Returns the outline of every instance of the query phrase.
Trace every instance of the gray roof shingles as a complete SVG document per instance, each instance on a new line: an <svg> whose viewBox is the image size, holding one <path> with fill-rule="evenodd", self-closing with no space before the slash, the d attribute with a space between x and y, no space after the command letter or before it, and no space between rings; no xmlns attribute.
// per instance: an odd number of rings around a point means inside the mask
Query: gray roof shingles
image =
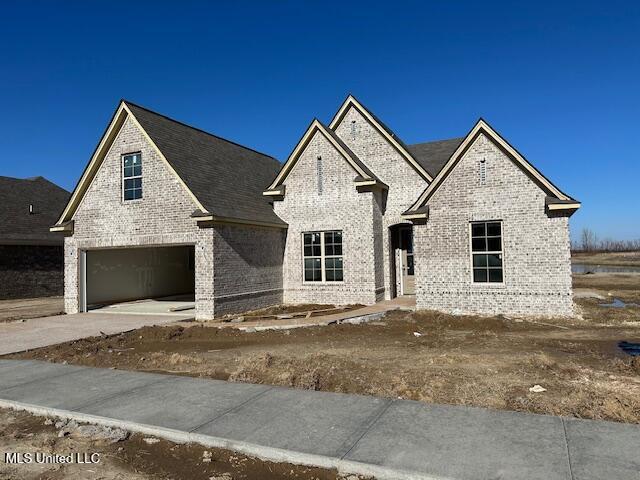
<svg viewBox="0 0 640 480"><path fill-rule="evenodd" d="M275 213L268 199L261 194L276 176L281 166L279 162L274 158L174 120L125 100L126 104L141 125L180 177L204 207L214 216L282 225L286 225Z"/></svg>
<svg viewBox="0 0 640 480"><path fill-rule="evenodd" d="M464 139L464 137L451 139L442 140L416 144L407 146L409 152L420 165L434 178L436 177L439 172L449 159L454 152Z"/></svg>
<svg viewBox="0 0 640 480"><path fill-rule="evenodd" d="M24 179L0 176L0 221L3 225L0 235L0 243L29 244L63 244L63 237L58 234L50 232L49 228L55 224L65 207L70 196L69 192L40 176ZM33 213L29 213L29 205L33 205Z"/></svg>
<svg viewBox="0 0 640 480"><path fill-rule="evenodd" d="M434 178L442 168L456 149L464 139L464 137L409 145L405 144L401 138L378 117L368 109L367 111L380 126L405 149L409 152L412 157ZM363 106L362 102L358 102Z"/></svg>

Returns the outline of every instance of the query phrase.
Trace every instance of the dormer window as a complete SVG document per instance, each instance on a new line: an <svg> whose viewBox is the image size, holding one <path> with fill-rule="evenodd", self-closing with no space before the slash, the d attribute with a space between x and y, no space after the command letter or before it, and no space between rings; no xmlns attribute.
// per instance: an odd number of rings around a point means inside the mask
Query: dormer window
<svg viewBox="0 0 640 480"><path fill-rule="evenodd" d="M142 166L141 153L122 155L123 187L123 200L126 201L140 199L142 198Z"/></svg>

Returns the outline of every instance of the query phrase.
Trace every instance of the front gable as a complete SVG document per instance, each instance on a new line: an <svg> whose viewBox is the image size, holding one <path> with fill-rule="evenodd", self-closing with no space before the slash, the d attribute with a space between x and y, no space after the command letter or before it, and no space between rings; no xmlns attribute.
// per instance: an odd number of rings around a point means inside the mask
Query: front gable
<svg viewBox="0 0 640 480"><path fill-rule="evenodd" d="M83 195L70 217L74 226L74 236L78 238L102 238L135 235L143 235L187 232L198 228L195 220L189 216L199 207L175 173L171 170L138 124L132 117L127 117L123 121L87 185L82 187ZM137 200L123 200L122 155L139 152L142 163L142 198Z"/></svg>
<svg viewBox="0 0 640 480"><path fill-rule="evenodd" d="M480 119L458 147L430 185L404 215L406 219L417 220L426 220L429 215L429 207L436 195L441 196L440 190L447 190L445 186L456 182L449 177L464 175L465 165L468 174L469 169L474 168L474 174L468 178L468 184L459 184L463 192L475 188L481 180L484 175L489 175L490 159L499 158L509 162L509 168L504 164L501 172L496 172L505 180L504 171L516 169L519 174L518 178L526 179L528 184L536 187L535 195L542 198L541 208L557 211L562 210L571 214L580 207L580 203L562 192L545 177L514 148L484 121ZM477 153L478 148L485 149L487 154L476 158L477 164L469 165L468 158ZM456 192L450 191L452 208L456 201ZM508 188L513 185L503 180L501 187ZM457 173L457 169L464 172Z"/></svg>
<svg viewBox="0 0 640 480"><path fill-rule="evenodd" d="M412 155L407 147L393 131L350 94L340 108L329 125L330 129L334 131L362 158L367 159L368 166L378 173L383 181L392 181L384 177L381 170L390 168L388 164L398 157L405 163L408 168L402 170L402 176L407 178L410 174L403 171L409 169L425 182L432 182L432 177L418 162ZM388 171L390 177L397 176L398 172ZM395 170L401 170L403 166L396 166ZM378 164L372 165L372 161Z"/></svg>
<svg viewBox="0 0 640 480"><path fill-rule="evenodd" d="M310 145L317 150L319 144L323 144L322 152L331 152L341 159L349 169L345 172L356 187L386 187L376 176L349 148L336 134L316 119L314 119L292 152L275 179L263 194L267 196L284 197L286 182L304 154L308 154ZM319 149L317 157L323 157Z"/></svg>
<svg viewBox="0 0 640 480"><path fill-rule="evenodd" d="M144 148L155 158L159 161L181 187L189 198L189 202L195 206L194 208L206 212L206 210L182 180L137 120L125 102L121 101L94 152L74 190L64 210L55 225L51 227L51 231L72 233L74 229L74 219L76 212L83 201L97 174L100 170L107 156L115 151L126 149L121 143L120 148L116 144L117 138L122 143L129 135L138 139L136 143L141 151ZM128 151L122 151L121 154L135 152L135 146L131 144ZM121 183L121 172L116 177ZM123 130L126 125L126 131L123 135Z"/></svg>

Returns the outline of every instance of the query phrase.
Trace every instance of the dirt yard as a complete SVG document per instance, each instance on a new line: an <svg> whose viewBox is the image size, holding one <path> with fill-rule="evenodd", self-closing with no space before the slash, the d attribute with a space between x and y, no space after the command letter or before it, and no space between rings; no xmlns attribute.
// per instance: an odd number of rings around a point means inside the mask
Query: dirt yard
<svg viewBox="0 0 640 480"><path fill-rule="evenodd" d="M101 427L77 428L67 426L57 427L55 421L21 412L0 409L0 451L4 457L0 461L0 480L85 480L89 479L112 480L152 480L168 479L201 480L268 480L285 479L314 480L358 480L363 478L355 475L341 476L334 470L302 467L284 463L270 463L226 450L207 448L193 444L177 444L147 436L136 434L129 436L124 432L114 432L124 438L118 441ZM54 464L7 464L3 454L12 452L67 455L72 454L86 454L88 459L92 453L99 453L99 463L58 465Z"/></svg>
<svg viewBox="0 0 640 480"><path fill-rule="evenodd" d="M6 322L34 318L64 314L64 301L63 297L44 297L40 298L0 300L0 322Z"/></svg>
<svg viewBox="0 0 640 480"><path fill-rule="evenodd" d="M92 338L14 355L13 358L32 358L94 366L180 374L236 381L281 385L309 389L399 397L429 402L466 405L635 423L640 423L640 358L625 354L617 347L620 341L640 342L640 307L615 308L598 306L611 301L610 292L630 300L640 295L640 275L616 275L596 274L576 276L576 283L602 296L605 300L589 298L577 300L583 312L583 320L548 319L536 321L502 317L487 318L464 316L457 317L433 312L392 312L380 321L362 325L342 325L249 333L194 323L170 326L145 328L108 338ZM528 389L538 383L546 392L532 393Z"/></svg>
<svg viewBox="0 0 640 480"><path fill-rule="evenodd" d="M572 262L580 264L597 265L626 266L640 266L640 251L636 251L632 252L572 252Z"/></svg>

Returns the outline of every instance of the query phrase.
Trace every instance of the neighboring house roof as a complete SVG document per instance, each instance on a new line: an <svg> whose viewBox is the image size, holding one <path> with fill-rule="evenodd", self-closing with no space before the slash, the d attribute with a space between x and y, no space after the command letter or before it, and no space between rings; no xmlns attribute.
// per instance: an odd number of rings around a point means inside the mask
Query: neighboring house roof
<svg viewBox="0 0 640 480"><path fill-rule="evenodd" d="M365 181L367 185L372 184L377 184L381 186L386 187L357 156L349 148L337 135L335 132L327 127L318 120L314 119L309 126L281 169L277 176L271 183L268 188L264 193L266 195L284 195L284 191L282 188L287 177L290 173L304 150L316 133L322 134L344 158L357 174L354 180L357 184Z"/></svg>
<svg viewBox="0 0 640 480"><path fill-rule="evenodd" d="M285 223L275 214L270 203L262 194L264 188L278 172L281 164L274 158L152 111L128 101L122 100L75 189L69 202L54 228L59 231L66 229L113 141L128 116L140 127L152 145L185 187L197 206L197 221L212 220L287 227Z"/></svg>
<svg viewBox="0 0 640 480"><path fill-rule="evenodd" d="M413 155L408 146L385 124L352 95L348 95L329 125L330 130L335 130L350 108L354 108L377 130L382 134L396 151L416 170L419 175L429 182L433 181L433 177L429 173Z"/></svg>
<svg viewBox="0 0 640 480"><path fill-rule="evenodd" d="M457 148L464 139L464 137L421 143L407 146L408 150L424 169L428 171L434 179L446 163Z"/></svg>
<svg viewBox="0 0 640 480"><path fill-rule="evenodd" d="M22 179L0 176L0 221L5 226L0 233L0 244L28 244L37 245L62 244L63 240L60 236L50 232L49 227L53 225L68 201L70 194L69 192L40 176L26 179ZM33 213L30 213L30 204L33 208Z"/></svg>
<svg viewBox="0 0 640 480"><path fill-rule="evenodd" d="M561 210L576 211L580 206L580 202L562 192L501 136L483 119L479 120L455 150L429 186L425 190L418 199L405 213L406 218L415 217L419 214L427 218L429 209L425 211L423 207L428 206L428 201L438 189L479 135L485 135L502 151L547 194L545 205L553 204L552 210Z"/></svg>

